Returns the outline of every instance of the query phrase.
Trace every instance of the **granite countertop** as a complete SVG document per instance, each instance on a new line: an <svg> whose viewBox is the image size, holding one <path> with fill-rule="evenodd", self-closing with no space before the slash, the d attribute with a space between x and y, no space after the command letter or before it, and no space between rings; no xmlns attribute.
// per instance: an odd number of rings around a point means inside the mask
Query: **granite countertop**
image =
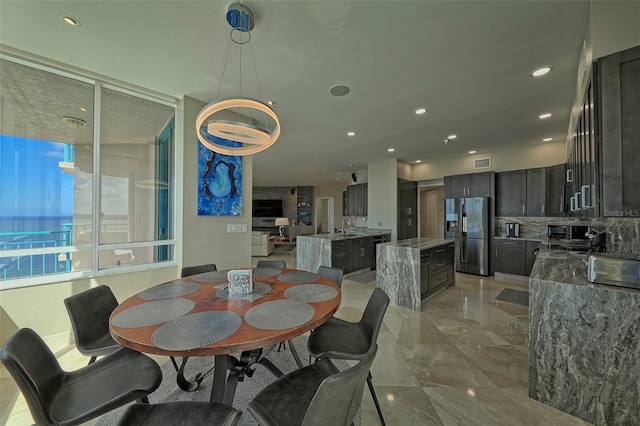
<svg viewBox="0 0 640 426"><path fill-rule="evenodd" d="M538 253L535 263L530 275L530 279L535 279L566 284L590 287L615 291L640 294L640 290L630 288L589 282L587 278L587 273L590 253L541 248Z"/></svg>
<svg viewBox="0 0 640 426"><path fill-rule="evenodd" d="M340 233L317 234L315 235L301 235L297 237L298 239L302 238L327 239L325 240L335 241L349 239L353 239L370 236L375 236L391 234L391 229L357 229L353 234L344 236Z"/></svg>
<svg viewBox="0 0 640 426"><path fill-rule="evenodd" d="M587 268L589 256L587 253L570 251L541 248L537 255L535 263L530 275L530 279L538 279L548 281L578 285L591 285L587 280Z"/></svg>
<svg viewBox="0 0 640 426"><path fill-rule="evenodd" d="M415 238L403 240L396 242L383 243L382 246L387 246L404 247L418 249L420 250L427 249L447 244L453 244L455 240L451 240L439 238L426 238Z"/></svg>

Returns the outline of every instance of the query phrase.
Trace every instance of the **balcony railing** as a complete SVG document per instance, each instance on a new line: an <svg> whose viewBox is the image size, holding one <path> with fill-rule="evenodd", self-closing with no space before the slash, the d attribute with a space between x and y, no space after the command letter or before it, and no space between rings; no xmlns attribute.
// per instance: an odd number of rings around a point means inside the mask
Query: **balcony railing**
<svg viewBox="0 0 640 426"><path fill-rule="evenodd" d="M52 274L71 271L71 253L62 251L56 254L29 254L7 257L2 257L2 251L26 250L30 249L71 246L72 242L72 230L73 224L63 224L61 231L6 232L0 234L0 279L4 280L23 277Z"/></svg>

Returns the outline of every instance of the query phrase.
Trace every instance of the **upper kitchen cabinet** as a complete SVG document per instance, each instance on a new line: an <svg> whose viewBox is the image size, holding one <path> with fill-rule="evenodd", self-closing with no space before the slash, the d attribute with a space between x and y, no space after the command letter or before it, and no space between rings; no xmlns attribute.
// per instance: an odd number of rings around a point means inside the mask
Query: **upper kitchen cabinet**
<svg viewBox="0 0 640 426"><path fill-rule="evenodd" d="M596 97L598 141L602 157L601 177L602 181L601 190L602 216L617 216L636 217L640 216L640 76L640 45L636 47L601 58L597 62L595 68L597 87Z"/></svg>
<svg viewBox="0 0 640 426"><path fill-rule="evenodd" d="M398 179L398 240L402 240L417 237L417 203L418 197L417 182L402 179Z"/></svg>
<svg viewBox="0 0 640 426"><path fill-rule="evenodd" d="M479 196L487 197L491 196L494 182L494 172L483 172L481 173L474 173L461 175L445 176L444 179L444 194L445 198L481 197Z"/></svg>
<svg viewBox="0 0 640 426"><path fill-rule="evenodd" d="M591 76L586 82L586 88L583 100L570 141L570 152L567 162L565 196L566 214L577 217L594 217L598 215L599 209L599 198L598 194L599 182L598 170L599 158L599 152L596 140L596 127L594 80Z"/></svg>
<svg viewBox="0 0 640 426"><path fill-rule="evenodd" d="M565 197L564 192L566 173L566 169L565 164L559 164L559 165L547 167L546 172L545 216L558 217L564 216Z"/></svg>
<svg viewBox="0 0 640 426"><path fill-rule="evenodd" d="M368 216L368 184L365 183L347 186L346 203L346 216Z"/></svg>
<svg viewBox="0 0 640 426"><path fill-rule="evenodd" d="M514 170L516 171L500 172L495 174L496 200L496 216L525 216L527 212L527 170Z"/></svg>
<svg viewBox="0 0 640 426"><path fill-rule="evenodd" d="M526 206L527 216L546 216L546 168L540 168L526 169Z"/></svg>

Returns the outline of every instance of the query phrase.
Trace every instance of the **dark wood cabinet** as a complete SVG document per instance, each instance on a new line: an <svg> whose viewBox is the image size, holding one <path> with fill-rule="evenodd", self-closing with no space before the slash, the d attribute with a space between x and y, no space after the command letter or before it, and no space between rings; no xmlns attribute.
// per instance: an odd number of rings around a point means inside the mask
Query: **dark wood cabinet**
<svg viewBox="0 0 640 426"><path fill-rule="evenodd" d="M398 240L402 240L417 237L417 217L418 219L417 211L418 197L417 182L402 179L398 179L398 186L397 190L398 202Z"/></svg>
<svg viewBox="0 0 640 426"><path fill-rule="evenodd" d="M546 204L545 196L546 192L546 169L544 167L540 168L526 169L526 206L527 216L545 216Z"/></svg>
<svg viewBox="0 0 640 426"><path fill-rule="evenodd" d="M346 200L347 209L346 216L368 216L368 210L367 206L368 202L368 184L364 183L347 186Z"/></svg>
<svg viewBox="0 0 640 426"><path fill-rule="evenodd" d="M453 242L442 246L421 250L421 299L430 296L442 289L455 284L455 267L454 263L455 247Z"/></svg>
<svg viewBox="0 0 640 426"><path fill-rule="evenodd" d="M361 238L349 239L349 262L348 273L362 269L369 269L371 266L373 243L372 237L363 237Z"/></svg>
<svg viewBox="0 0 640 426"><path fill-rule="evenodd" d="M547 167L546 170L545 216L556 217L564 216L565 196L564 198L565 179L566 175L565 170L565 164L559 164L559 165Z"/></svg>
<svg viewBox="0 0 640 426"><path fill-rule="evenodd" d="M350 255L349 250L348 240L341 240L339 241L332 241L331 250L332 250L331 254L332 260L331 266L337 268L342 269L346 274L349 268L349 259Z"/></svg>
<svg viewBox="0 0 640 426"><path fill-rule="evenodd" d="M444 176L444 194L445 198L459 198L481 196L491 197L492 193L494 172L484 172L480 173L475 173L460 175Z"/></svg>
<svg viewBox="0 0 640 426"><path fill-rule="evenodd" d="M513 171L503 172L496 173L495 177L496 195L496 216L525 216L527 203L527 175L526 170L517 170Z"/></svg>
<svg viewBox="0 0 640 426"><path fill-rule="evenodd" d="M601 207L603 216L640 217L640 63L640 45L632 48L599 59L595 65L597 123L598 146L602 153L601 184Z"/></svg>
<svg viewBox="0 0 640 426"><path fill-rule="evenodd" d="M525 275L526 261L526 241L522 240L507 240L497 239L494 241L495 255L495 272L505 273L519 275Z"/></svg>
<svg viewBox="0 0 640 426"><path fill-rule="evenodd" d="M306 226L311 226L313 223L313 186L307 186L303 187L296 187L297 197L297 216L296 223L291 225L298 225L303 224Z"/></svg>

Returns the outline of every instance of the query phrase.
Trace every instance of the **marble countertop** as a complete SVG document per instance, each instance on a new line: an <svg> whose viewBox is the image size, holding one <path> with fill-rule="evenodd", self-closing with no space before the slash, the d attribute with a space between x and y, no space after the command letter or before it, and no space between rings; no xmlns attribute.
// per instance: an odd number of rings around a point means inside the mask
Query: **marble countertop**
<svg viewBox="0 0 640 426"><path fill-rule="evenodd" d="M587 273L590 253L541 248L538 253L535 263L530 275L530 279L535 279L553 282L583 286L587 286L614 291L620 291L629 293L640 294L640 290L629 288L588 282Z"/></svg>
<svg viewBox="0 0 640 426"><path fill-rule="evenodd" d="M354 239L364 237L391 234L391 229L358 229L354 234L342 236L341 233L315 234L317 235L301 235L297 237L298 239L305 238L324 239L332 241L336 241L350 239Z"/></svg>
<svg viewBox="0 0 640 426"><path fill-rule="evenodd" d="M421 250L436 247L447 244L453 244L455 240L451 240L439 238L413 238L394 242L384 243L380 246L387 246L402 247L413 248Z"/></svg>

